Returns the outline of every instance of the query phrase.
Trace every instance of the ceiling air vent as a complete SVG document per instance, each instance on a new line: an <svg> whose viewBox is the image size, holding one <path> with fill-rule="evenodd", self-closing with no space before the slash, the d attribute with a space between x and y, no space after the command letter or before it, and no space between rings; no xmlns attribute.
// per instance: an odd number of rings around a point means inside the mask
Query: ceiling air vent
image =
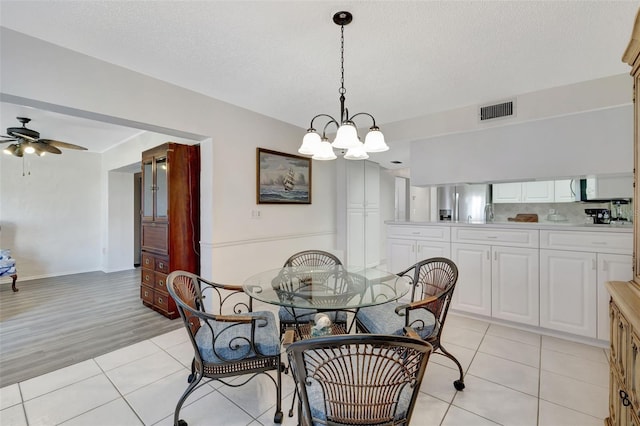
<svg viewBox="0 0 640 426"><path fill-rule="evenodd" d="M479 110L480 122L498 118L509 117L514 115L514 100L508 101L491 105L481 106Z"/></svg>

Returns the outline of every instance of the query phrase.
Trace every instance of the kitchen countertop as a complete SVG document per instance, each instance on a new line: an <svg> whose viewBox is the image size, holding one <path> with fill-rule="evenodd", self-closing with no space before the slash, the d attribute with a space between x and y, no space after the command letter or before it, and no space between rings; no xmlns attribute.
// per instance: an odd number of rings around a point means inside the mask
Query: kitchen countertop
<svg viewBox="0 0 640 426"><path fill-rule="evenodd" d="M424 222L398 221L386 221L385 224L390 225L419 226L451 226L474 227L499 228L512 228L527 229L550 230L577 231L615 232L628 233L633 233L633 223L627 223L623 225L615 224L585 224L562 222L557 223L551 222L502 222L480 223L456 222L446 221Z"/></svg>

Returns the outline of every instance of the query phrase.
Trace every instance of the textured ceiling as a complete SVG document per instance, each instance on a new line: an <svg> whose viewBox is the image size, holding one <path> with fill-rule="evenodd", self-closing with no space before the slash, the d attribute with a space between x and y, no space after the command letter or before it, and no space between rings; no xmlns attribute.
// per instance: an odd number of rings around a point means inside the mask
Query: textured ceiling
<svg viewBox="0 0 640 426"><path fill-rule="evenodd" d="M352 113L362 111L372 112L381 128L385 123L469 105L490 102L533 91L628 72L628 66L621 61L640 1L347 1L45 1L0 1L0 25L305 128L317 113L339 114L339 28L330 19L337 10L350 10L355 18L345 29L345 79L347 106ZM3 113L1 126L14 125Z"/></svg>

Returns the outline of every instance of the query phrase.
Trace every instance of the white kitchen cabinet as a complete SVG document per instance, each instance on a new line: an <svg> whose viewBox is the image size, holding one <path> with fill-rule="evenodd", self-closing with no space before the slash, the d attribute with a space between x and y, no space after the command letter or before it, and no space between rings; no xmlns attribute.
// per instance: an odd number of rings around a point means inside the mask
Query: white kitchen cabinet
<svg viewBox="0 0 640 426"><path fill-rule="evenodd" d="M452 227L452 259L459 268L459 276L452 302L452 309L485 315L536 326L538 325L538 230Z"/></svg>
<svg viewBox="0 0 640 426"><path fill-rule="evenodd" d="M492 312L491 307L491 247L487 245L475 244L452 243L452 259L458 268L459 275L452 299L452 308L458 310L482 315L491 316Z"/></svg>
<svg viewBox="0 0 640 426"><path fill-rule="evenodd" d="M554 194L555 188L554 181L534 181L530 182L524 182L522 185L522 202L527 203L551 203L555 201Z"/></svg>
<svg viewBox="0 0 640 426"><path fill-rule="evenodd" d="M491 286L492 302L492 317L537 326L539 325L539 249L492 246Z"/></svg>
<svg viewBox="0 0 640 426"><path fill-rule="evenodd" d="M387 269L392 272L399 272L404 270L415 264L418 261L434 257L443 257L450 258L451 252L449 227L443 226L403 226L391 225L387 227Z"/></svg>
<svg viewBox="0 0 640 426"><path fill-rule="evenodd" d="M380 232L382 225L380 211L380 179L379 164L368 161L351 161L340 159L337 166L338 171L337 206L337 224L338 232L337 247L345 251L345 258L341 260L351 268L374 267L379 265L380 261L381 247Z"/></svg>
<svg viewBox="0 0 640 426"><path fill-rule="evenodd" d="M633 234L618 232L581 232L541 230L540 235L540 302L541 310L540 326L552 329L604 340L609 339L609 329L608 298L605 286L606 281L615 280L626 281L632 279L632 266L631 255Z"/></svg>
<svg viewBox="0 0 640 426"><path fill-rule="evenodd" d="M522 202L522 183L518 182L514 183L500 183L492 185L492 203L517 203Z"/></svg>
<svg viewBox="0 0 640 426"><path fill-rule="evenodd" d="M540 326L551 329L588 337L596 338L597 316L596 300L597 296L597 261L595 253L583 252L540 249Z"/></svg>
<svg viewBox="0 0 640 426"><path fill-rule="evenodd" d="M567 179L565 180L558 180L554 181L554 202L576 202L576 186L578 181L574 179Z"/></svg>

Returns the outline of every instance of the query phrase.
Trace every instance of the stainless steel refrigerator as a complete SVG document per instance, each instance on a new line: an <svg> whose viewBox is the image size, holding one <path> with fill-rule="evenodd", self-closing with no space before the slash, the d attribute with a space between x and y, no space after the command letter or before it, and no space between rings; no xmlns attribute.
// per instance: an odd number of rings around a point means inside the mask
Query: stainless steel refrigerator
<svg viewBox="0 0 640 426"><path fill-rule="evenodd" d="M491 184L468 184L466 185L459 185L441 186L437 188L438 212L440 221L452 221L457 222L480 223L491 222L493 219L493 208L491 202Z"/></svg>

